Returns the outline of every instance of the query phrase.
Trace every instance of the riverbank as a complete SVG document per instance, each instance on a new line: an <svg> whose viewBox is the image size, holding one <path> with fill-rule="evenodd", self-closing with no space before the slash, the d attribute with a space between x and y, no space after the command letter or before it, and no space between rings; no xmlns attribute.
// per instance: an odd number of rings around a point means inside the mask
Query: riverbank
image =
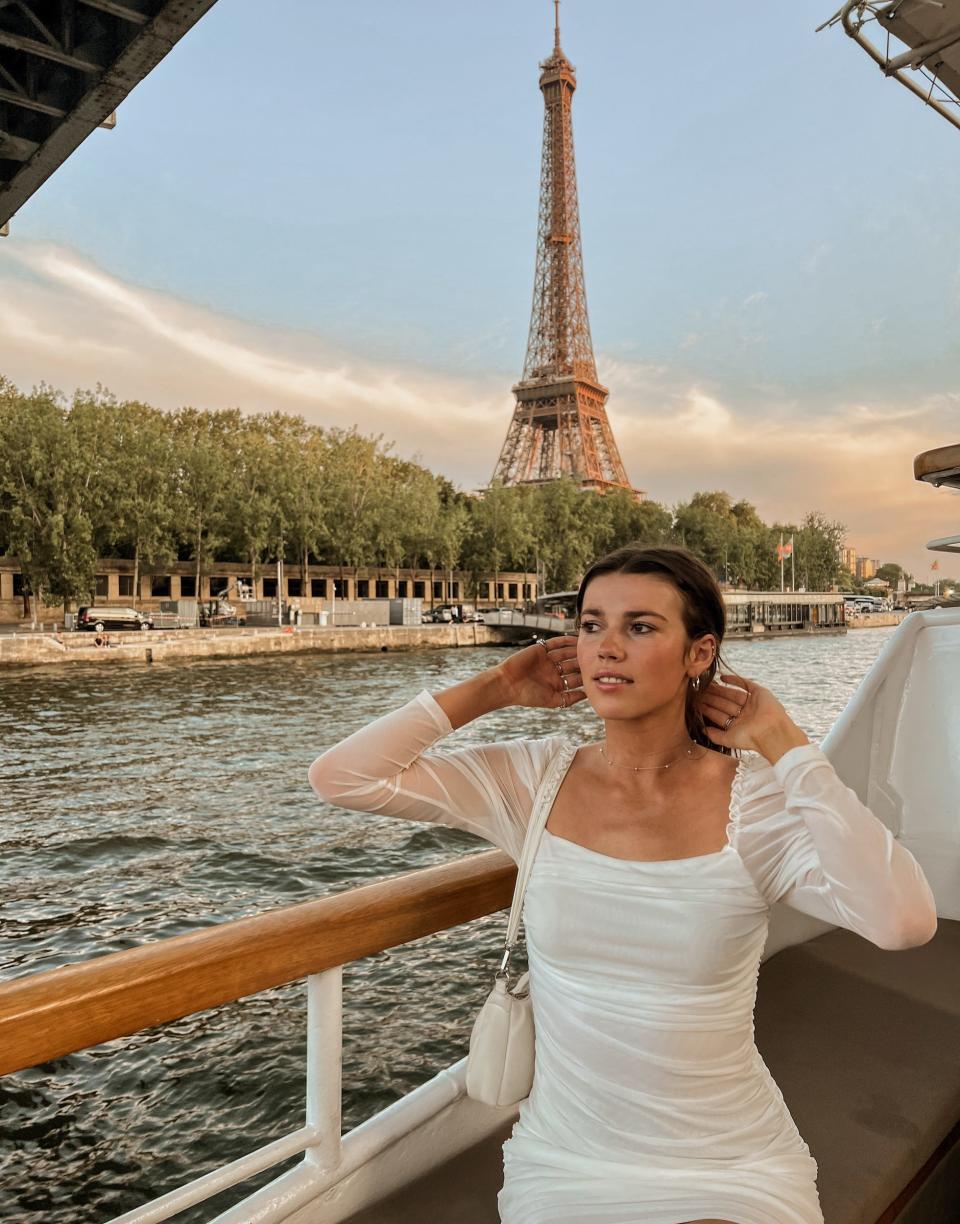
<svg viewBox="0 0 960 1224"><path fill-rule="evenodd" d="M86 663L109 664L128 662L145 664L181 660L249 657L282 654L403 651L426 648L442 648L506 644L515 641L516 631L508 627L453 623L410 626L259 628L228 630L191 629L142 632L16 634L0 635L0 665L40 665Z"/></svg>
<svg viewBox="0 0 960 1224"><path fill-rule="evenodd" d="M541 627L516 624L487 624L471 622L412 626L366 626L156 630L148 632L111 632L97 635L88 632L0 634L0 666L133 663L146 664L183 660L254 657L267 655L356 652L390 652L440 648L515 645ZM847 616L846 629L891 627L899 624L908 613L892 612ZM730 625L729 638L815 636L808 630L780 625L751 633L734 623ZM832 629L821 628L817 635L845 632L842 625Z"/></svg>

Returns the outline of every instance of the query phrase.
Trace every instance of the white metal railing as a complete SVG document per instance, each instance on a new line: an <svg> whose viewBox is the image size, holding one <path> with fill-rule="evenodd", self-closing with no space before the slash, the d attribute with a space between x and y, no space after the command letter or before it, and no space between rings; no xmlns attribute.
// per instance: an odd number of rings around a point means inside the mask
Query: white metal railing
<svg viewBox="0 0 960 1224"><path fill-rule="evenodd" d="M323 1188L323 1181L332 1182L342 1164L341 1137L342 973L341 966L307 978L306 1124L297 1130L114 1219L110 1224L157 1224L301 1153L309 1153L313 1167L319 1176L311 1179L311 1194Z"/></svg>
<svg viewBox="0 0 960 1224"><path fill-rule="evenodd" d="M109 1224L158 1224L302 1153L304 1158L295 1168L216 1217L212 1224L262 1224L282 1220L304 1205L315 1201L407 1134L423 1125L465 1094L466 1057L458 1061L341 1137L342 966L307 978L306 1119L303 1127L114 1219Z"/></svg>

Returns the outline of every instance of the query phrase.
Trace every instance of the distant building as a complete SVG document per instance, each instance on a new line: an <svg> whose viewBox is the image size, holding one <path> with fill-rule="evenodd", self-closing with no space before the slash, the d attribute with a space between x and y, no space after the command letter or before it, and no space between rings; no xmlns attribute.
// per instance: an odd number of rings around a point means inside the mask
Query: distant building
<svg viewBox="0 0 960 1224"><path fill-rule="evenodd" d="M856 564L856 578L863 580L873 578L880 565L879 560L862 557L858 557Z"/></svg>
<svg viewBox="0 0 960 1224"><path fill-rule="evenodd" d="M844 546L839 549L839 560L842 567L853 575L857 573L857 566L858 556L855 548Z"/></svg>
<svg viewBox="0 0 960 1224"><path fill-rule="evenodd" d="M518 607L535 601L539 593L536 574L508 571L473 576L465 571L402 567L310 565L305 576L297 565L284 565L279 587L276 566L262 565L254 580L247 565L240 562L208 562L204 567L198 592L194 561L174 561L160 573L141 574L135 593L133 560L110 558L99 559L89 603L121 605L133 602L144 612L159 611L163 600L186 599L210 600L222 595L234 603L245 596L257 600L276 600L279 589L285 602L295 598L305 614L329 608L331 599L344 600L421 598L426 610L435 603L468 601L481 610L498 606ZM0 624L25 620L24 584L17 559L0 556ZM52 622L63 619L63 606L40 608L41 619ZM477 597L467 595L475 580Z"/></svg>

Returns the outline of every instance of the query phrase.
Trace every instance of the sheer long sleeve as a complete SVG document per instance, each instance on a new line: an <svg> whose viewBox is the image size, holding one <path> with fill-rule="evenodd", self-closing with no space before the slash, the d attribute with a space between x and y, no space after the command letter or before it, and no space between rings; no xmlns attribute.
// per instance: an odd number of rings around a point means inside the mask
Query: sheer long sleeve
<svg viewBox="0 0 960 1224"><path fill-rule="evenodd" d="M937 930L936 904L928 882L915 858L839 777L820 747L809 744L790 749L772 766L761 758L743 769L733 843L763 897L771 904L778 901L809 915L851 930L884 949L902 949L927 942Z"/></svg>
<svg viewBox="0 0 960 1224"><path fill-rule="evenodd" d="M449 720L436 699L425 688L406 704L378 718L323 752L308 769L311 787L326 801L348 809L419 821L434 822L466 830L502 849L518 862L533 801L551 755L563 741L559 735L533 740L520 738L439 752L427 752L436 741L454 731Z"/></svg>

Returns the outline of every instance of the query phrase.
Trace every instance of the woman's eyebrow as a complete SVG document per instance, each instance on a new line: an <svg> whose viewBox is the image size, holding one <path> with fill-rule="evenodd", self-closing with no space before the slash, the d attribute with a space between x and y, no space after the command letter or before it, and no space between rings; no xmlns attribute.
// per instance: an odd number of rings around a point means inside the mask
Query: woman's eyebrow
<svg viewBox="0 0 960 1224"><path fill-rule="evenodd" d="M653 616L665 621L669 619L662 614L651 610L636 610L634 611L626 611L621 615L624 619L642 616ZM588 615L603 616L601 609L592 608L582 610L581 615Z"/></svg>

